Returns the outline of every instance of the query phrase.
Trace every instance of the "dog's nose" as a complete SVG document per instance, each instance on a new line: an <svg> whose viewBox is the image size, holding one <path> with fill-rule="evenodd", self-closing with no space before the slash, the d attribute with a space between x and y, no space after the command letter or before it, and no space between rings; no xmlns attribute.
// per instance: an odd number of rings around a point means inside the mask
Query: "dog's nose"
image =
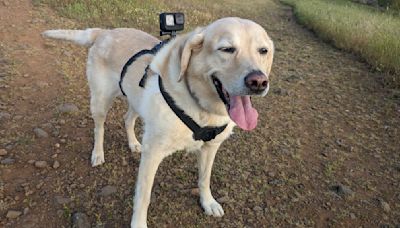
<svg viewBox="0 0 400 228"><path fill-rule="evenodd" d="M245 78L245 84L251 91L256 92L260 92L265 90L268 86L268 78L260 71L252 71L254 72L250 72Z"/></svg>

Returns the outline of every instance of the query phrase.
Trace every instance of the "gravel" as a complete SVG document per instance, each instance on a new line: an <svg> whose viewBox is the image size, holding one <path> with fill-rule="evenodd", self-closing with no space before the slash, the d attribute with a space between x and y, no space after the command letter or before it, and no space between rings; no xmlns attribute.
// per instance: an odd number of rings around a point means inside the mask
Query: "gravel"
<svg viewBox="0 0 400 228"><path fill-rule="evenodd" d="M114 186L108 185L104 187L103 187L100 192L99 195L102 196L108 196L113 194L117 192L117 188Z"/></svg>
<svg viewBox="0 0 400 228"><path fill-rule="evenodd" d="M339 184L331 186L331 190L336 194L343 198L352 198L356 195L355 194L348 186L342 184Z"/></svg>
<svg viewBox="0 0 400 228"><path fill-rule="evenodd" d="M4 149L0 149L0 156L4 156L8 154L8 152Z"/></svg>
<svg viewBox="0 0 400 228"><path fill-rule="evenodd" d="M66 103L66 104L59 105L58 107L58 111L62 113L75 113L79 111L78 107L74 104L70 103Z"/></svg>
<svg viewBox="0 0 400 228"><path fill-rule="evenodd" d="M37 127L37 128L34 129L34 134L35 132L36 137L41 138L48 138L49 136L47 132L42 129Z"/></svg>
<svg viewBox="0 0 400 228"><path fill-rule="evenodd" d="M60 163L58 161L54 161L53 166L51 166L55 169L59 168L60 167Z"/></svg>
<svg viewBox="0 0 400 228"><path fill-rule="evenodd" d="M72 228L91 228L91 224L90 224L88 216L86 214L79 212L77 212L72 215Z"/></svg>
<svg viewBox="0 0 400 228"><path fill-rule="evenodd" d="M22 214L22 212L14 210L9 210L7 213L6 217L12 219L14 219L18 217Z"/></svg>
<svg viewBox="0 0 400 228"><path fill-rule="evenodd" d="M34 164L36 168L46 168L48 165L46 161L35 161L35 163Z"/></svg>
<svg viewBox="0 0 400 228"><path fill-rule="evenodd" d="M1 164L8 165L15 163L15 159L10 158L6 158L2 160L1 159Z"/></svg>

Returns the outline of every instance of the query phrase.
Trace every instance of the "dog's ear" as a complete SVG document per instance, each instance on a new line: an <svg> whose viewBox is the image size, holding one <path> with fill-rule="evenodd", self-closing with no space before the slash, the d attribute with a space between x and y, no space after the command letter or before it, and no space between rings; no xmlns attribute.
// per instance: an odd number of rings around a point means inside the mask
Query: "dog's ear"
<svg viewBox="0 0 400 228"><path fill-rule="evenodd" d="M188 37L185 42L181 47L180 54L180 72L179 76L178 81L182 81L181 80L185 74L189 64L192 53L192 52L201 48L203 44L204 39L204 35L202 31L202 29L196 29L193 33L193 34Z"/></svg>

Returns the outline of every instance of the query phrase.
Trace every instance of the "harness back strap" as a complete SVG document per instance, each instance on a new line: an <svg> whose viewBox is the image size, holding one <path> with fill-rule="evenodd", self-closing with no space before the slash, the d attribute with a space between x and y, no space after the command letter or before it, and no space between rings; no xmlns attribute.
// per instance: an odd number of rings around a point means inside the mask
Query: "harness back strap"
<svg viewBox="0 0 400 228"><path fill-rule="evenodd" d="M140 57L143 55L149 54L154 55L166 44L171 40L169 39L168 39L161 42L156 45L151 49L144 49L138 52L131 57L129 59L125 64L121 72L120 77L119 86L121 91L124 96L126 96L126 95L122 87L123 80L126 74L128 67ZM145 70L144 74L139 84L140 87L144 87L147 77L147 71L149 67L148 65Z"/></svg>
<svg viewBox="0 0 400 228"><path fill-rule="evenodd" d="M165 90L162 81L161 77L159 75L159 85L160 91L163 97L168 105L180 120L193 132L192 136L194 140L201 140L205 142L211 141L212 140L219 134L224 131L227 126L227 124L224 125L219 127L209 126L201 127L189 116L181 109L176 105L174 100L173 99Z"/></svg>

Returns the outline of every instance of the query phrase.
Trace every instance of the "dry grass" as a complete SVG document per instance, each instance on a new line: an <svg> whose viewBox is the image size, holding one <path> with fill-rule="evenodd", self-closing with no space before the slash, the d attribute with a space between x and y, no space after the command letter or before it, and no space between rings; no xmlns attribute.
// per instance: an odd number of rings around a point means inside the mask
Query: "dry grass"
<svg viewBox="0 0 400 228"><path fill-rule="evenodd" d="M400 26L400 18L392 15L383 13L368 7L363 6L347 1L302 0L304 1L285 0L281 0L285 3L292 5L299 22L305 25L314 31L325 40L333 42L335 46L351 51L360 55L377 70L383 70L392 74L388 77L390 83L400 87Z"/></svg>
<svg viewBox="0 0 400 228"><path fill-rule="evenodd" d="M56 10L63 16L77 20L82 27L105 27L109 28L122 27L132 27L144 30L152 34L157 35L159 31L158 23L158 14L162 12L173 12L177 11L184 12L186 16L185 30L190 30L195 27L205 25L214 20L221 17L236 15L239 16L241 15L246 16L245 12L251 12L252 10L249 6L239 1L217 0L213 1L199 0L182 1L176 0L135 0L131 1L119 0L115 0L111 1L105 0L88 1L82 0L35 0L36 5L44 4L49 5ZM228 3L231 7L225 7ZM269 3L262 3L266 5Z"/></svg>

